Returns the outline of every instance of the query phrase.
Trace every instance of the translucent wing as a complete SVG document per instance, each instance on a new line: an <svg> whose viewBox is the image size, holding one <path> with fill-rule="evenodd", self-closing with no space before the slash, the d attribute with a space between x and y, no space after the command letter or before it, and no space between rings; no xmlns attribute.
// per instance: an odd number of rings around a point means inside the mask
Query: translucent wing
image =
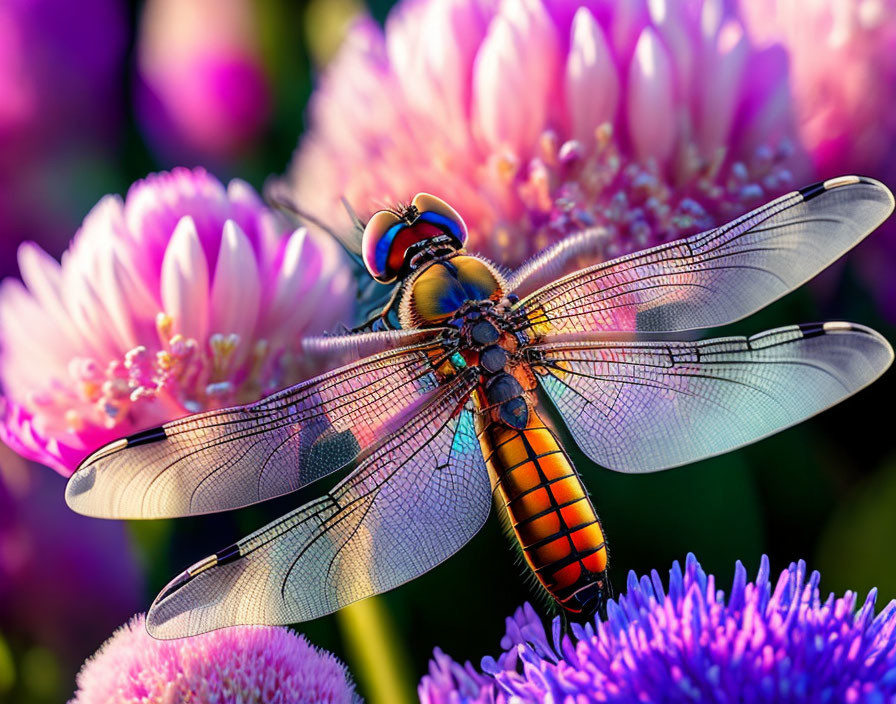
<svg viewBox="0 0 896 704"><path fill-rule="evenodd" d="M432 342L381 353L286 389L250 405L191 416L113 442L87 458L69 481L65 500L73 510L87 515L110 518L155 518L191 515L235 508L291 492L346 465L400 424L405 416L426 399L439 384L432 371L431 357L443 351L439 342Z"/></svg>
<svg viewBox="0 0 896 704"><path fill-rule="evenodd" d="M847 398L880 376L893 360L892 348L876 331L849 323L827 323L785 327L748 338L731 337L692 342L576 342L535 345L530 353L541 384L560 413L578 445L593 461L614 470L632 473L656 471L715 455L746 445L806 419Z"/></svg>
<svg viewBox="0 0 896 704"><path fill-rule="evenodd" d="M182 637L236 624L284 624L319 618L359 599L389 590L433 568L468 542L484 523L490 510L490 484L474 427L473 412L462 407L477 381L474 374L451 381L421 410L359 465L356 471L325 496L302 507L226 549L194 565L168 585L151 607L146 622L151 635L161 638Z"/></svg>
<svg viewBox="0 0 896 704"><path fill-rule="evenodd" d="M537 335L591 332L608 330L658 332L696 329L730 323L758 310L807 281L864 238L893 211L893 195L876 180L851 176L826 181L788 194L724 226L691 237L649 249L577 272L536 291L515 307L526 316L521 327L533 330Z"/></svg>

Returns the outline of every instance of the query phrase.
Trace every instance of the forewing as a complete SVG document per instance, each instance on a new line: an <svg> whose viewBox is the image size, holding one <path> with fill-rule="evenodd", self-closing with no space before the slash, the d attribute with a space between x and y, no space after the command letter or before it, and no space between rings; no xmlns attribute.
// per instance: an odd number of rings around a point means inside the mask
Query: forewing
<svg viewBox="0 0 896 704"><path fill-rule="evenodd" d="M579 447L595 462L614 470L632 473L651 472L695 461L746 445L806 419L843 400L879 377L894 358L890 345L874 330L848 323L827 323L785 327L748 338L731 337L692 342L643 342L637 343L577 342L536 345L531 352L540 383L560 413Z"/></svg>
<svg viewBox="0 0 896 704"><path fill-rule="evenodd" d="M473 412L462 407L476 382L474 375L457 378L357 467L356 471L325 496L289 514L229 548L194 565L168 585L151 607L146 622L151 635L161 638L184 637L235 624L285 624L312 619L334 611L352 602L393 588L435 567L471 539L486 520L490 507L490 484L474 427Z"/></svg>
<svg viewBox="0 0 896 704"><path fill-rule="evenodd" d="M865 237L893 211L893 196L880 182L860 177L844 177L819 183L784 196L724 226L585 269L546 286L520 302L515 308L524 316L520 325L539 335L609 331L662 332L696 329L730 323L757 311L813 277Z"/></svg>
<svg viewBox="0 0 896 704"><path fill-rule="evenodd" d="M116 441L86 459L70 480L65 494L68 505L78 513L105 518L156 518L192 515L236 508L294 491L352 462L362 451L387 435L438 387L430 359L443 351L439 343L433 342L382 353L328 373L275 394L250 405L195 415Z"/></svg>

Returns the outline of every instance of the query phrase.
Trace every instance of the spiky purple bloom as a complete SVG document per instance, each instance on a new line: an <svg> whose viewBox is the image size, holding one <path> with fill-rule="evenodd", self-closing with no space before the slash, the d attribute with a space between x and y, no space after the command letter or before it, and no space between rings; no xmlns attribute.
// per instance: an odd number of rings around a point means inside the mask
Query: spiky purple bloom
<svg viewBox="0 0 896 704"><path fill-rule="evenodd" d="M158 641L147 634L142 614L119 629L83 667L77 678L78 690L70 704L165 704L176 702L238 702L245 704L350 704L358 701L351 681L344 667L332 654L316 648L301 636L283 627L245 626L224 629L187 639Z"/></svg>
<svg viewBox="0 0 896 704"><path fill-rule="evenodd" d="M499 658L484 657L480 672L468 664L463 667L438 651L418 689L423 704L521 704L525 702L663 702L667 703L790 702L892 702L896 696L896 601L875 616L876 590L872 590L857 611L857 594L848 591L842 598L820 598L818 571L807 576L805 562L791 564L773 585L769 579L769 561L764 555L755 581L748 581L745 567L738 561L730 596L716 589L714 576L707 575L693 555L688 555L684 572L675 561L666 590L656 570L640 579L631 571L625 595L609 604L607 620L572 628L572 636L562 635L560 620L555 617L550 637L530 605L523 606L507 622L507 631Z"/></svg>

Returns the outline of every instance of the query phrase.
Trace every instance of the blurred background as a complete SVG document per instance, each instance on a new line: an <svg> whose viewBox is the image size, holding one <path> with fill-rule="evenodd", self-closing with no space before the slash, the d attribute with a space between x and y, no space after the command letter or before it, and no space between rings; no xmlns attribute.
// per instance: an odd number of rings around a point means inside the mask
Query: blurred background
<svg viewBox="0 0 896 704"><path fill-rule="evenodd" d="M147 2L6 0L0 4L0 276L17 276L15 253L20 242L31 239L58 258L91 206L106 192L124 193L131 182L151 172L177 165L203 165L223 180L239 175L260 189L268 175L284 172L303 128L304 107L314 84L315 71L333 56L352 17L364 8L359 0L220 2L213 0L151 0ZM614 581L621 586L628 570L664 570L690 551L726 586L738 558L754 571L763 552L769 555L775 572L798 558L823 571L823 590L879 588L882 599L896 598L896 565L891 548L896 532L896 465L892 421L896 378L891 371L876 385L824 415L739 452L657 475L623 476L595 467L573 450L609 537ZM122 622L145 608L171 576L196 559L227 544L320 492L319 488L229 515L128 525L87 519L70 513L63 502L64 478L0 447L0 702L64 702L73 690L76 670ZM495 520L466 548L436 570L383 597L406 655L409 690L419 679L436 644L460 660L496 652L505 616L531 595ZM892 341L896 334L889 300L868 284L868 266L856 266L855 259L731 330L746 334L796 321L848 318L876 328ZM335 618L328 617L299 627L315 643L353 664ZM875 257L873 267L891 282L896 258ZM365 6L381 22L392 3L382 0Z"/></svg>

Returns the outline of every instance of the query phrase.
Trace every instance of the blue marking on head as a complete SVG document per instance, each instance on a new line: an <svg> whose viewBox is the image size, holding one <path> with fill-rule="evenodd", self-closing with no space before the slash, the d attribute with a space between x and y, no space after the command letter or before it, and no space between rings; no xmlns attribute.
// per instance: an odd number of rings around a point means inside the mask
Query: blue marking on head
<svg viewBox="0 0 896 704"><path fill-rule="evenodd" d="M463 245L463 237L460 226L455 220L440 214L433 211L425 211L420 214L418 219L430 223L446 230L456 239L459 244Z"/></svg>
<svg viewBox="0 0 896 704"><path fill-rule="evenodd" d="M396 235L408 225L404 222L398 222L389 228L376 244L375 261L378 271L382 272L386 271L386 266L389 254Z"/></svg>

